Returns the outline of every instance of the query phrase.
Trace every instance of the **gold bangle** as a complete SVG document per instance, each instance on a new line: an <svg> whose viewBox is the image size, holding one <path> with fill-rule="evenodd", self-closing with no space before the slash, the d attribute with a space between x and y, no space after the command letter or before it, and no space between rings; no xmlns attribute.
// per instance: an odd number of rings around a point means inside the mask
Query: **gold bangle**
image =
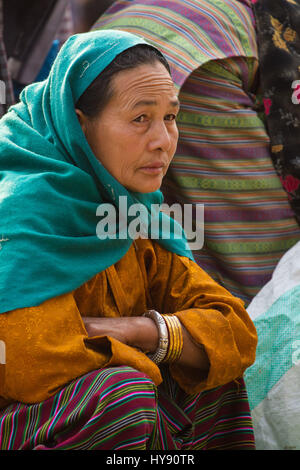
<svg viewBox="0 0 300 470"><path fill-rule="evenodd" d="M162 315L165 321L168 329L169 335L169 343L168 350L163 362L173 362L177 361L180 357L182 352L183 346L183 340L182 329L181 324L177 316L173 315Z"/></svg>

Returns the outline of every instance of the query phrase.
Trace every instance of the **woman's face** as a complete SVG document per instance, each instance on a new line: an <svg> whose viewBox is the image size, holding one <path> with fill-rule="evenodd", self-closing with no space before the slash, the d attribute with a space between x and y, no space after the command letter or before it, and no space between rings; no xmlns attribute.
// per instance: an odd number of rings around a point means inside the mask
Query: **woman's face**
<svg viewBox="0 0 300 470"><path fill-rule="evenodd" d="M90 146L95 156L113 176L124 186L131 191L144 193L155 191L160 188L162 181L175 152L178 138L178 132L175 119L179 109L179 104L175 88L169 73L161 63L142 65L135 68L120 72L112 78L113 96L98 117L90 119L83 115L81 111L76 110L83 130Z"/></svg>

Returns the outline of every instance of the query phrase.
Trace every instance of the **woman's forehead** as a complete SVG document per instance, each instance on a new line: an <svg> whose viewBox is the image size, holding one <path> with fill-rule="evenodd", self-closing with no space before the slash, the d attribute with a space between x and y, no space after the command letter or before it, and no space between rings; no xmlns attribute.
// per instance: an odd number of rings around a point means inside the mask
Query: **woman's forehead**
<svg viewBox="0 0 300 470"><path fill-rule="evenodd" d="M136 107L139 103L142 104L155 105L157 100L161 97L168 97L170 101L174 106L178 105L177 93L174 84L170 75L164 66L160 62L153 64L147 64L139 66L135 68L126 70L119 73L114 77L113 84L113 94L115 98L121 101L130 99Z"/></svg>

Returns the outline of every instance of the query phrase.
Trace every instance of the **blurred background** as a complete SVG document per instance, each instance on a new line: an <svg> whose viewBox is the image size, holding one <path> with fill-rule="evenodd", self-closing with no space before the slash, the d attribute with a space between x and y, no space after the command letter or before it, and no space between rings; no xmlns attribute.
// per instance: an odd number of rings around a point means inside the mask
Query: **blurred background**
<svg viewBox="0 0 300 470"><path fill-rule="evenodd" d="M25 86L33 82L46 78L59 49L69 36L76 33L89 31L92 25L113 2L112 0L0 0L0 79L5 85L5 100L1 100L0 107L0 117L6 112L9 106L17 101L20 93Z"/></svg>

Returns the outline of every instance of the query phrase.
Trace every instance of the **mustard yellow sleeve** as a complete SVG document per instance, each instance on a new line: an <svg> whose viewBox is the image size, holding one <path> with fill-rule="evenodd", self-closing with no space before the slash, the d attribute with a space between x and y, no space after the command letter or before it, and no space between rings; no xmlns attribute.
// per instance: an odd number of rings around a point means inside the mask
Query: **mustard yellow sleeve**
<svg viewBox="0 0 300 470"><path fill-rule="evenodd" d="M54 394L70 381L88 372L105 366L124 365L138 367L152 378L157 384L162 380L158 369L153 367L153 363L140 352L110 337L98 337L88 338L83 322L72 293L48 300L39 306L14 310L0 315L0 335L6 346L6 364L1 366L0 395L0 407L9 402L17 401L27 403L34 403L42 401Z"/></svg>
<svg viewBox="0 0 300 470"><path fill-rule="evenodd" d="M257 342L256 329L245 308L242 300L233 296L225 289L217 283L194 262L186 258L167 252L156 244L156 266L148 271L153 274L149 281L149 287L157 309L162 313L172 313L176 314L195 342L204 347L209 359L210 365L208 375L204 378L193 370L188 370L183 367L173 364L170 368L172 374L182 388L189 393L193 393L223 385L243 375L244 371L254 362Z"/></svg>

